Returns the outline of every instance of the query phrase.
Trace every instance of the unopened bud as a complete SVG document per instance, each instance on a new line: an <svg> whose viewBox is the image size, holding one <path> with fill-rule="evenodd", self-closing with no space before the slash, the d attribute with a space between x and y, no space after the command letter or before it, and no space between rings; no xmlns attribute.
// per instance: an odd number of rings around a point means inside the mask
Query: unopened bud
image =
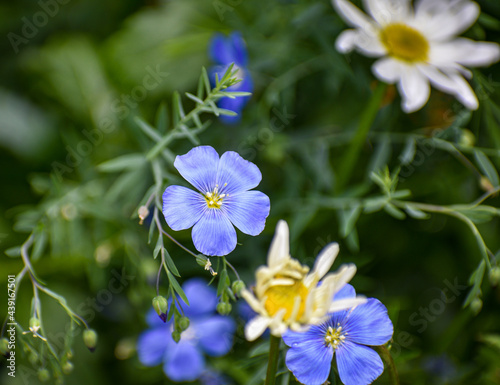
<svg viewBox="0 0 500 385"><path fill-rule="evenodd" d="M29 362L33 365L36 365L38 361L38 355L37 353L32 351L28 356L28 358Z"/></svg>
<svg viewBox="0 0 500 385"><path fill-rule="evenodd" d="M178 326L181 332L184 331L189 328L190 322L189 318L188 318L184 316L183 317L182 316L178 322Z"/></svg>
<svg viewBox="0 0 500 385"><path fill-rule="evenodd" d="M487 192L494 190L494 187L490 180L485 176L481 176L480 181L480 188Z"/></svg>
<svg viewBox="0 0 500 385"><path fill-rule="evenodd" d="M83 333L83 337L84 343L88 349L92 352L95 350L97 344L98 338L98 336L96 332L92 329L85 329ZM67 357L70 358L72 357Z"/></svg>
<svg viewBox="0 0 500 385"><path fill-rule="evenodd" d="M472 302L470 305L471 309L474 313L476 315L481 311L483 304L482 300L480 298L476 297Z"/></svg>
<svg viewBox="0 0 500 385"><path fill-rule="evenodd" d="M172 338L177 344L180 341L181 337L181 333L179 331L175 330L172 333Z"/></svg>
<svg viewBox="0 0 500 385"><path fill-rule="evenodd" d="M50 378L50 374L48 370L46 369L40 369L38 373L38 379L42 382L47 382Z"/></svg>
<svg viewBox="0 0 500 385"><path fill-rule="evenodd" d="M492 285L493 286L498 286L498 285L500 282L500 268L498 267L493 267L489 274L489 278Z"/></svg>
<svg viewBox="0 0 500 385"><path fill-rule="evenodd" d="M231 312L232 308L231 304L226 302L220 302L217 306L217 312L222 315L227 315Z"/></svg>
<svg viewBox="0 0 500 385"><path fill-rule="evenodd" d="M467 129L463 129L462 131L461 129L461 135L459 140L459 144L466 147L471 147L475 145L476 139L474 135L471 131Z"/></svg>
<svg viewBox="0 0 500 385"><path fill-rule="evenodd" d="M62 370L64 374L70 374L73 370L74 366L70 361L66 361L62 366Z"/></svg>
<svg viewBox="0 0 500 385"><path fill-rule="evenodd" d="M207 260L209 263L209 259L205 256L201 254L198 254L196 257L196 261L200 266L205 267L207 263Z"/></svg>
<svg viewBox="0 0 500 385"><path fill-rule="evenodd" d="M232 283L232 290L234 294L239 295L241 291L245 288L245 284L244 282L240 280L237 280Z"/></svg>
<svg viewBox="0 0 500 385"><path fill-rule="evenodd" d="M140 207L138 210L138 215L140 220L139 224L142 225L144 221L149 215L149 211L147 207L145 206L140 206Z"/></svg>
<svg viewBox="0 0 500 385"><path fill-rule="evenodd" d="M157 296L152 299L153 306L155 310L164 323L166 322L167 318L168 305L168 301L162 296Z"/></svg>
<svg viewBox="0 0 500 385"><path fill-rule="evenodd" d="M9 355L9 351L8 347L9 343L7 339L6 338L2 338L1 340L0 338L0 354L1 354L6 357L10 356Z"/></svg>
<svg viewBox="0 0 500 385"><path fill-rule="evenodd" d="M34 317L33 316L30 320L29 325L30 331L34 333L38 332L38 331L40 328L40 322L38 318Z"/></svg>

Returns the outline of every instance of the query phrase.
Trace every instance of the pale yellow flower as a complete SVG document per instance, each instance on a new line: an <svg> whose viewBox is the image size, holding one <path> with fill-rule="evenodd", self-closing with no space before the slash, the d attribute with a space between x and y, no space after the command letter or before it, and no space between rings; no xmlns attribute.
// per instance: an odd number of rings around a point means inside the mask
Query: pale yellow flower
<svg viewBox="0 0 500 385"><path fill-rule="evenodd" d="M353 298L333 301L334 294L344 286L355 275L356 267L352 264L344 265L335 273L327 274L331 267L339 251L338 243L331 243L324 248L317 258L313 270L309 273L309 268L300 264L297 260L291 258L289 250L289 230L286 221L279 221L268 255L267 266L261 266L256 273L256 284L253 293L245 289L240 293L258 315L246 325L245 334L247 339L251 341L256 339L269 327L273 335L280 336L290 328L295 331L305 330L311 325L320 324L328 313L353 307L365 302L365 298L360 296Z"/></svg>

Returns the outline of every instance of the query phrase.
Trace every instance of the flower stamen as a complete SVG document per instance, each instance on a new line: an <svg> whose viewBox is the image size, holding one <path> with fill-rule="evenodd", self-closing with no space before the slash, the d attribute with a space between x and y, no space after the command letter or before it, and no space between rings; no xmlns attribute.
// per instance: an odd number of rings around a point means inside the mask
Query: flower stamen
<svg viewBox="0 0 500 385"><path fill-rule="evenodd" d="M387 50L389 55L397 59L410 63L427 61L430 48L428 40L418 30L401 23L393 23L388 25L380 31L380 40Z"/></svg>
<svg viewBox="0 0 500 385"><path fill-rule="evenodd" d="M330 344L334 349L337 349L344 341L346 337L347 333L347 332L342 333L342 326L338 323L336 328L334 329L333 327L329 326L326 333L325 340L326 344Z"/></svg>

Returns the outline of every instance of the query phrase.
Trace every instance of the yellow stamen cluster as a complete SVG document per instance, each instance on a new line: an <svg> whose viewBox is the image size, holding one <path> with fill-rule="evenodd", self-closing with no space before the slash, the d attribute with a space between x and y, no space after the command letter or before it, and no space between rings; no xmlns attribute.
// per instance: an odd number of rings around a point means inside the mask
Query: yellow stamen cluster
<svg viewBox="0 0 500 385"><path fill-rule="evenodd" d="M204 196L205 199L208 207L211 208L215 208L220 209L220 208L222 204L223 200L229 194L220 194L218 185L216 185L216 186L212 192L207 192ZM225 186L228 184L226 183L223 185Z"/></svg>
<svg viewBox="0 0 500 385"><path fill-rule="evenodd" d="M342 326L338 323L336 328L334 329L333 327L329 326L327 332L326 331L325 341L326 343L331 345L334 349L338 348L343 342L346 338L347 332L342 333Z"/></svg>
<svg viewBox="0 0 500 385"><path fill-rule="evenodd" d="M427 61L430 48L428 40L420 32L413 28L401 23L394 23L386 26L380 33L380 39L382 43L388 51L389 55L397 59L411 63Z"/></svg>

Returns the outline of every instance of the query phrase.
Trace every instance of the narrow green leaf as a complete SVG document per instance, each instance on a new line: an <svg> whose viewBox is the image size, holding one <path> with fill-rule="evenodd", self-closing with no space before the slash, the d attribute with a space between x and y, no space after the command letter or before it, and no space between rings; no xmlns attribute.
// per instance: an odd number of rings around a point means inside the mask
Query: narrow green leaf
<svg viewBox="0 0 500 385"><path fill-rule="evenodd" d="M469 306L474 299L480 296L481 292L481 286L485 270L485 262L486 261L482 260L479 265L477 269L473 272L469 279L469 284L473 285L466 298L463 307Z"/></svg>
<svg viewBox="0 0 500 385"><path fill-rule="evenodd" d="M168 110L167 106L165 102L162 102L157 112L156 119L156 128L157 126L159 132L163 134L168 130L169 123L168 122Z"/></svg>
<svg viewBox="0 0 500 385"><path fill-rule="evenodd" d="M217 109L218 113L217 116L221 115L230 116L238 116L238 114L236 112L229 110L221 108L219 108Z"/></svg>
<svg viewBox="0 0 500 385"><path fill-rule="evenodd" d="M152 239L152 237L154 233L156 228L156 224L155 220L152 220L150 224L148 238L148 244L150 244Z"/></svg>
<svg viewBox="0 0 500 385"><path fill-rule="evenodd" d="M202 76L206 94L208 95L211 93L212 89L210 85L210 82L209 77L207 71L205 67L202 67Z"/></svg>
<svg viewBox="0 0 500 385"><path fill-rule="evenodd" d="M31 260L33 261L37 261L41 256L45 250L45 249L47 245L48 237L46 232L42 230L40 231L39 231L34 241L33 249L31 255Z"/></svg>
<svg viewBox="0 0 500 385"><path fill-rule="evenodd" d="M155 248L153 252L154 259L156 259L160 251L163 247L163 241L162 234L159 234L157 242Z"/></svg>
<svg viewBox="0 0 500 385"><path fill-rule="evenodd" d="M118 157L102 163L97 166L97 169L102 172L112 173L116 172L120 172L125 170L129 170L136 169L144 165L146 161L146 159L143 154L133 153L134 154L129 154Z"/></svg>
<svg viewBox="0 0 500 385"><path fill-rule="evenodd" d="M167 271L167 274L170 284L173 288L179 295L186 304L188 306L189 306L189 302L183 290L175 278L170 271Z"/></svg>
<svg viewBox="0 0 500 385"><path fill-rule="evenodd" d="M195 103L203 105L204 104L203 100L202 100L196 96L188 92L186 92L185 95L190 99L194 101Z"/></svg>
<svg viewBox="0 0 500 385"><path fill-rule="evenodd" d="M4 251L5 254L10 257L17 257L21 256L21 247L19 246L14 246L16 247L12 247Z"/></svg>
<svg viewBox="0 0 500 385"><path fill-rule="evenodd" d="M339 210L340 218L340 236L345 239L352 231L356 223L359 218L362 211L362 207L359 203L347 210Z"/></svg>
<svg viewBox="0 0 500 385"><path fill-rule="evenodd" d="M405 207L405 210L410 217L417 219L426 219L430 218L430 214L424 212L418 209L412 205L411 204L407 204Z"/></svg>
<svg viewBox="0 0 500 385"><path fill-rule="evenodd" d="M203 125L198 115L199 114L193 114L193 120L195 124L197 127L198 128L202 128L203 126Z"/></svg>
<svg viewBox="0 0 500 385"><path fill-rule="evenodd" d="M399 159L402 165L406 165L410 164L413 160L415 156L417 147L416 144L415 138L411 137L406 141L406 144L401 154L400 153Z"/></svg>
<svg viewBox="0 0 500 385"><path fill-rule="evenodd" d="M391 203L387 203L384 207L384 211L385 211L390 215L395 218L399 220L404 220L406 217L405 213L396 207L392 204Z"/></svg>
<svg viewBox="0 0 500 385"><path fill-rule="evenodd" d="M180 277L181 277L177 268L174 262L167 249L166 248L164 249L165 253L165 260L167 265L169 269L175 276Z"/></svg>
<svg viewBox="0 0 500 385"><path fill-rule="evenodd" d="M474 153L476 159L481 170L493 185L495 187L500 185L498 173L494 166L489 159L482 151L476 150Z"/></svg>
<svg viewBox="0 0 500 385"><path fill-rule="evenodd" d="M223 295L222 294L228 286L227 281L228 277L227 270L224 268L220 274L219 279L217 290L217 296Z"/></svg>
<svg viewBox="0 0 500 385"><path fill-rule="evenodd" d="M204 83L203 72L200 76L198 83L197 92L197 96L199 99L203 99L204 97Z"/></svg>

